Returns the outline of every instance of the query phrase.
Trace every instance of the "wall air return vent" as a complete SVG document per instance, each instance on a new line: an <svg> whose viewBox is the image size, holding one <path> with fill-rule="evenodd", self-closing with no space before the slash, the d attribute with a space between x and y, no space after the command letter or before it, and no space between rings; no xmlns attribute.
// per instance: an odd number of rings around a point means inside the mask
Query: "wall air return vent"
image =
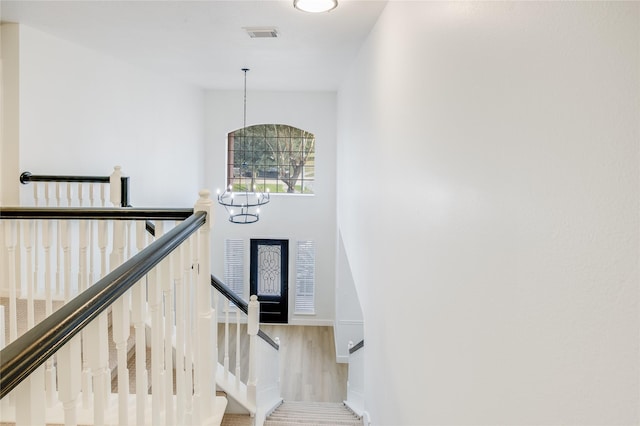
<svg viewBox="0 0 640 426"><path fill-rule="evenodd" d="M243 28L251 38L274 38L278 37L278 32L276 28L272 27L244 27Z"/></svg>

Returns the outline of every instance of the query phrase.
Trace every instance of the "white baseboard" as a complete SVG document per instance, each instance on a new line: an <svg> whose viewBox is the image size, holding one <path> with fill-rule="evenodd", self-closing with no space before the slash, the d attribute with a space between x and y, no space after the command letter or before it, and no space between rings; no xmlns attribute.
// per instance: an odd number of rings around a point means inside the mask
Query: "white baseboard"
<svg viewBox="0 0 640 426"><path fill-rule="evenodd" d="M313 326L327 326L334 327L334 320L312 319L293 318L289 320L289 325Z"/></svg>

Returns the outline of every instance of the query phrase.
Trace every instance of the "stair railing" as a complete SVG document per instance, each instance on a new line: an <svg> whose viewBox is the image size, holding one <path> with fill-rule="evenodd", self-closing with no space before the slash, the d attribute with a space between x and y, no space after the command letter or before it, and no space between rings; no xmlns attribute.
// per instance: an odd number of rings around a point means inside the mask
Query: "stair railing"
<svg viewBox="0 0 640 426"><path fill-rule="evenodd" d="M262 424L265 414L281 403L279 371L279 338L273 339L259 328L259 305L255 294L248 303L240 297L230 288L215 276L211 274L211 284L215 290L214 295L214 304L220 314L218 347L219 346L218 386L235 399L239 401L247 401L246 407L251 415L255 416L255 424ZM249 355L242 355L244 346L248 346ZM248 338L248 345L243 341L243 337ZM235 341L235 347L229 343ZM230 329L235 328L235 333Z"/></svg>
<svg viewBox="0 0 640 426"><path fill-rule="evenodd" d="M0 351L0 420L26 424L63 423L122 424L158 424L207 423L216 414L213 387L216 371L209 360L217 358L215 342L216 337L215 312L211 305L209 258L209 241L211 201L206 190L196 205L195 213L145 248L146 241L145 220L155 213L138 209L107 209L101 212L95 210L47 209L40 212L40 218L45 222L67 218L89 220L99 213L111 215L114 234L109 262L112 270L96 283L76 295L71 293L63 306ZM8 227L10 235L27 234L17 227L28 227L35 210L0 208L0 215L3 229ZM118 361L118 394L111 393L108 370L108 339L107 335L109 307ZM130 322L134 325L135 342L136 388L135 396L129 393L127 357L126 346L130 336ZM123 219L136 219L136 246L141 250L124 263L126 248ZM179 359L185 359L184 366L177 373L194 380L181 388L182 395L173 395L173 365ZM80 387L84 360L88 363L91 373L93 396L88 399ZM146 327L151 333L152 366L150 370L152 393L148 396L146 361ZM45 364L55 356L58 369L52 380L47 380ZM175 346L173 324L182 324L184 345ZM59 397L59 402L47 404L49 394ZM167 311L177 304L182 306L175 311ZM136 419L129 419L129 406ZM69 264L65 252L65 267ZM91 407L84 406L89 399ZM88 342L83 348L82 339Z"/></svg>
<svg viewBox="0 0 640 426"><path fill-rule="evenodd" d="M107 176L50 175L35 175L27 171L23 172L20 176L20 182L25 185L32 183L34 206L58 207L67 206L74 206L85 207L87 199L90 207L105 207L110 203L115 206L129 207L129 177L122 176L121 167L116 165L111 175ZM22 205L28 204L23 200Z"/></svg>
<svg viewBox="0 0 640 426"><path fill-rule="evenodd" d="M360 416L364 416L364 393L365 389L364 376L364 362L365 358L364 349L364 340L362 340L355 345L351 340L348 345L349 359L347 389L347 399L345 403L353 412Z"/></svg>

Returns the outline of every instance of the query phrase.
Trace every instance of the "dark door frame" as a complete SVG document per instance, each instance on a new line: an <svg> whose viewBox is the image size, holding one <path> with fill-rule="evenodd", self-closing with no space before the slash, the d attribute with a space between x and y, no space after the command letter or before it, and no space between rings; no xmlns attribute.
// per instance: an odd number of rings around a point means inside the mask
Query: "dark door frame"
<svg viewBox="0 0 640 426"><path fill-rule="evenodd" d="M260 322L265 323L288 323L288 278L289 252L288 250L289 240L283 239L250 239L250 295L256 294L260 303ZM258 294L258 280L259 276L258 253L258 246L263 245L277 245L281 247L280 258L280 296Z"/></svg>

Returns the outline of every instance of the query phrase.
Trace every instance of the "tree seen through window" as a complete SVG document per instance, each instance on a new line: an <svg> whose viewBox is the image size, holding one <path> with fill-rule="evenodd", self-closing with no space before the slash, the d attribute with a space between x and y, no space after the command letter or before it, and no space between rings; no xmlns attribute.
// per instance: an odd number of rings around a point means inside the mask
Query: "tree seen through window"
<svg viewBox="0 0 640 426"><path fill-rule="evenodd" d="M228 133L228 184L236 191L254 190L259 192L284 193L313 194L313 185L315 177L315 137L312 133L288 125L278 124L262 124L251 126Z"/></svg>

